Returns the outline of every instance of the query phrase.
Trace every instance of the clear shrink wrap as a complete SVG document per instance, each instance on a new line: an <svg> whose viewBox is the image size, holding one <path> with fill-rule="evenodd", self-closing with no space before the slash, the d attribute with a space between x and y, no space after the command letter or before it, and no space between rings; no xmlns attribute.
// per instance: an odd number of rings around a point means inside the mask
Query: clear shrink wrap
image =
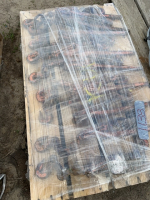
<svg viewBox="0 0 150 200"><path fill-rule="evenodd" d="M72 196L76 193L84 190L103 186L105 184L113 183L124 180L128 181L129 177L139 173L144 173L150 169L150 155L148 130L150 130L149 122L150 108L150 95L149 84L143 70L121 15L113 5L105 4L104 8L97 5L74 7L65 7L46 10L43 11L21 12L22 39L22 43L24 66L26 105L28 112L27 123L29 124L28 129L29 161L30 179L39 199L59 198L61 196Z"/></svg>

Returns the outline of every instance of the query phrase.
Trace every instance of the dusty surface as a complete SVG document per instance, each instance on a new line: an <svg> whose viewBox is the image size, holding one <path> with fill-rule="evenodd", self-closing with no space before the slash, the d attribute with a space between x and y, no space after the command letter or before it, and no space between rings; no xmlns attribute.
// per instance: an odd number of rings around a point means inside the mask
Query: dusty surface
<svg viewBox="0 0 150 200"><path fill-rule="evenodd" d="M2 199L5 200L29 200L30 198L29 183L25 176L27 171L27 167L25 164L28 159L26 136L25 116L24 93L23 82L22 61L20 47L20 38L19 15L19 11L24 10L37 9L41 9L59 6L80 5L97 3L101 4L107 1L80 0L37 0L39 1L29 0L24 1L22 0L0 0L0 30L3 34L4 38L3 59L3 65L0 74L0 92L1 90L0 99L0 173L7 173L7 183L5 193ZM123 189L117 190L112 190L109 192L81 198L78 199L95 200L97 199L102 200L150 200L150 183L145 183L137 186L129 187Z"/></svg>

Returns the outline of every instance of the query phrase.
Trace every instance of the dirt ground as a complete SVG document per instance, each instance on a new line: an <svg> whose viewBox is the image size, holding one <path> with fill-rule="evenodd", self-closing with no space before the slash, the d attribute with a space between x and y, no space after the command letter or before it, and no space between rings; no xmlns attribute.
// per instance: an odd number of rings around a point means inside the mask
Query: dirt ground
<svg viewBox="0 0 150 200"><path fill-rule="evenodd" d="M22 60L20 46L21 41L20 36L19 11L24 10L42 9L59 6L81 5L86 4L93 4L95 3L102 4L108 0L103 0L99 1L95 0L39 0L38 1L32 0L0 0L0 31L4 36L3 59L3 65L1 69L0 76L0 92L1 90L0 99L0 173L5 173L7 176L7 180L6 189L2 200L30 200L30 193L29 182L26 178L27 167L26 163L28 159L26 135L25 107L24 102L24 90L23 81ZM150 200L150 182L147 183L141 184L135 186L129 187L117 190L113 190L104 193L86 197L80 198L78 199L87 200L97 200L95 199L104 200Z"/></svg>

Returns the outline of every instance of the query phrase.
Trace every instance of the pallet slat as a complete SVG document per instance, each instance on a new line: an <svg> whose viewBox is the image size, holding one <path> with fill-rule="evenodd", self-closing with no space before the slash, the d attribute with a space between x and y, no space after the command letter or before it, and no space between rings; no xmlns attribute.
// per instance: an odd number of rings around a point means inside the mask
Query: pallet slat
<svg viewBox="0 0 150 200"><path fill-rule="evenodd" d="M146 0L137 0L135 1L144 19L147 26L150 27L150 2Z"/></svg>

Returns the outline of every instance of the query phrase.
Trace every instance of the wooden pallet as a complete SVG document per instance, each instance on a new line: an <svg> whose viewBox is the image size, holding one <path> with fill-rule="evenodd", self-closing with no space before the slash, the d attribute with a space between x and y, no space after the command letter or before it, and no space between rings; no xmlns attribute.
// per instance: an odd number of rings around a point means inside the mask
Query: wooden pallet
<svg viewBox="0 0 150 200"><path fill-rule="evenodd" d="M36 97L36 93L40 87L39 85L34 86L28 81L28 77L30 73L40 70L42 63L39 62L38 64L34 65L29 64L26 59L26 54L32 52L29 48L28 44L31 39L31 37L26 29L22 27L22 21L27 18L32 18L42 11L39 10L37 11L30 11L20 12L21 22L22 45L23 51L23 62L24 80L25 100L26 112L27 134L28 143L29 163L30 191L31 189L31 200L45 200L52 199L63 200L69 199L71 196L75 198L86 196L103 192L115 188L115 189L120 188L127 186L145 182L149 180L150 176L150 172L148 171L141 173L135 174L125 179L124 178L117 180L112 184L108 177L100 177L93 186L93 181L85 176L71 176L71 184L69 185L64 181L63 183L57 179L55 175L43 180L38 179L35 174L35 168L40 161L44 158L50 155L47 153L41 154L37 152L34 147L34 144L37 138L50 133L51 136L56 136L60 138L60 129L59 131L60 120L58 120L59 109L55 107L53 109L53 115L54 117L52 125L46 126L39 123L38 118L38 112L42 108L41 104L37 101ZM65 126L69 125L69 126L73 127L75 126L72 120L72 112L69 106L65 106L61 105L60 107L63 125ZM147 86L143 88L137 89L134 95L135 100L141 100L146 101L150 100L150 90ZM128 38L125 37L121 39L118 38L112 50L119 49L133 50ZM113 4L105 4L103 7L107 14L118 14ZM135 80L139 82L145 81L145 77L137 73L132 74L129 82L134 83ZM127 64L130 62L134 65L138 65L138 60L136 56L134 56L130 59L125 59L123 64ZM70 136L65 128L63 131L66 140L70 141L75 135ZM56 78L58 81L62 79L60 72L57 67L55 71ZM149 124L150 118L150 110L146 110L147 119ZM114 26L122 27L120 22L115 22ZM72 190L72 194L68 195L68 190ZM84 187L84 190L80 189ZM58 194L62 194L59 197Z"/></svg>

